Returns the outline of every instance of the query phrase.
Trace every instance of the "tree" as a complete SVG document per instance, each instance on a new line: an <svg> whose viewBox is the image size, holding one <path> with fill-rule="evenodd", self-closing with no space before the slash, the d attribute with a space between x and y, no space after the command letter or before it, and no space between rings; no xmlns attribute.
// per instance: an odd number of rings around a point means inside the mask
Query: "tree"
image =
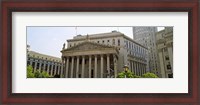
<svg viewBox="0 0 200 105"><path fill-rule="evenodd" d="M27 70L27 78L34 78L34 76L33 69L31 65L28 65Z"/></svg>
<svg viewBox="0 0 200 105"><path fill-rule="evenodd" d="M123 71L119 73L118 74L117 78L159 78L156 74L148 72L142 75L142 77L136 75L132 72L129 70L126 71L128 72Z"/></svg>
<svg viewBox="0 0 200 105"><path fill-rule="evenodd" d="M45 71L40 72L39 70L36 70L35 74L35 78L50 78L52 76L48 76L50 75Z"/></svg>
<svg viewBox="0 0 200 105"><path fill-rule="evenodd" d="M148 72L144 74L141 76L144 78L158 78L158 76L157 75L153 73Z"/></svg>
<svg viewBox="0 0 200 105"><path fill-rule="evenodd" d="M33 70L33 69L31 65L28 65L27 68L27 78L50 78L51 76L45 71L44 70L41 72L38 70L37 69L34 73Z"/></svg>
<svg viewBox="0 0 200 105"><path fill-rule="evenodd" d="M51 76L45 71L44 71L40 74L42 74L42 78L50 78Z"/></svg>
<svg viewBox="0 0 200 105"><path fill-rule="evenodd" d="M134 75L134 73L129 70L126 71L128 72L123 71L119 73L118 74L117 78L140 78L140 76Z"/></svg>

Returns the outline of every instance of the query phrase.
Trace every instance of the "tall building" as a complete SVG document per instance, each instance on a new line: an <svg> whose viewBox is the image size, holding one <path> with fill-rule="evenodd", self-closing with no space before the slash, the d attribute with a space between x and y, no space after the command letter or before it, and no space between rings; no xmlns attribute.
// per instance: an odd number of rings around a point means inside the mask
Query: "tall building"
<svg viewBox="0 0 200 105"><path fill-rule="evenodd" d="M173 27L166 27L165 29L158 32L157 32L156 36L157 44L156 42L157 46L158 56L159 60L158 65L159 63L159 69L158 69L160 73L160 76L163 78L173 78Z"/></svg>
<svg viewBox="0 0 200 105"><path fill-rule="evenodd" d="M148 48L148 68L149 66L148 70L153 73L154 73L159 76L158 66L157 51L156 44L156 40L155 36L157 31L157 27L133 27L133 38L135 41Z"/></svg>
<svg viewBox="0 0 200 105"><path fill-rule="evenodd" d="M122 33L115 31L111 31L113 32L88 35L78 35L76 36L72 39L67 40L67 48L63 44L63 48L61 52L62 54L62 60L64 63L64 72L65 78L116 78L118 73L122 71L123 71L124 64L125 65L127 65L131 71L140 76L148 71L146 71L147 63L147 48L140 44L136 42Z"/></svg>
<svg viewBox="0 0 200 105"><path fill-rule="evenodd" d="M59 58L43 54L33 51L30 50L30 46L28 44L27 49L28 47L27 52L27 65L31 65L33 68L33 72L35 72L37 70L41 71L39 72L45 71L51 76L60 75L61 75L61 74L63 67L61 60L61 58Z"/></svg>

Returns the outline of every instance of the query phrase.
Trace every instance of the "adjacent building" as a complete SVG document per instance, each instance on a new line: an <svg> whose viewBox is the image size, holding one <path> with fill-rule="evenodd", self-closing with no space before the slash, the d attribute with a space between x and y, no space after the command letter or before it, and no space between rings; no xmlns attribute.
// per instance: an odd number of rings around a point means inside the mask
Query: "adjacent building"
<svg viewBox="0 0 200 105"><path fill-rule="evenodd" d="M61 75L61 74L63 67L61 58L59 58L43 54L33 51L30 51L30 47L31 46L27 45L27 65L31 65L33 68L33 72L35 72L37 70L41 71L39 72L45 71L51 76L60 75Z"/></svg>
<svg viewBox="0 0 200 105"><path fill-rule="evenodd" d="M148 71L152 72L153 73L154 73L159 76L160 72L159 74L158 67L158 63L157 52L156 39L157 27L133 27L133 38L135 41L148 48L148 61L147 65L148 67Z"/></svg>
<svg viewBox="0 0 200 105"><path fill-rule="evenodd" d="M165 29L160 31L156 33L156 37L157 43L156 42L158 54L159 63L158 61L159 67L159 69L158 69L160 73L160 76L163 78L173 78L173 27L165 27Z"/></svg>
<svg viewBox="0 0 200 105"><path fill-rule="evenodd" d="M127 65L131 71L140 76L145 73L147 72L147 64L148 60L147 58L147 54L148 48L136 42L122 33L115 31L111 31L113 32L88 35L78 35L76 36L72 39L67 40L67 48L64 43L61 53L62 53L62 61L64 65L64 70L63 74L65 78L116 78L118 73L122 71L123 71L124 64L125 65Z"/></svg>

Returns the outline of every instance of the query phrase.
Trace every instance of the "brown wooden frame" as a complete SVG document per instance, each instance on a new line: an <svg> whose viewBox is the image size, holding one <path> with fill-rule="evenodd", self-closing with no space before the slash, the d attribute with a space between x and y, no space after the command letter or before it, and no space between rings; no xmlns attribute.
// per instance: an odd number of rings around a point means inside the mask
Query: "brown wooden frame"
<svg viewBox="0 0 200 105"><path fill-rule="evenodd" d="M0 74L1 90L0 92L2 104L19 104L23 103L28 104L28 103L39 104L49 103L54 104L102 104L130 104L145 105L143 104L158 105L164 104L171 105L198 105L200 101L200 95L199 86L200 82L199 77L199 53L199 42L198 44L199 32L198 30L199 26L199 7L198 9L199 4L198 0L53 0L5 0L1 2L2 17L1 15L1 28L0 44L1 48L0 53ZM102 94L92 93L94 94L89 93L85 94L81 93L59 94L55 93L41 94L37 93L31 94L15 94L11 92L12 87L11 83L12 66L12 18L12 12L24 12L22 11L31 12L37 11L39 12L43 12L47 11L52 12L70 12L68 11L79 12L87 11L98 12L102 11L105 12L125 12L130 11L137 12L181 12L181 11L189 13L189 40L189 62L189 66L188 70L189 74L189 93L185 94L176 93L160 94L156 93L150 94L146 93L142 94L136 94L132 93L128 94L124 93L100 93Z"/></svg>

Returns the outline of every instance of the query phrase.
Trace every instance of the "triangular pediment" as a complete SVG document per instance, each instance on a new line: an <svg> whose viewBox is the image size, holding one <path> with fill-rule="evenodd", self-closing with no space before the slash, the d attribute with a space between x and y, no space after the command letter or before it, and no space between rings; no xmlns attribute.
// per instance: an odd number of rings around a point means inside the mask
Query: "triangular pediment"
<svg viewBox="0 0 200 105"><path fill-rule="evenodd" d="M98 50L105 49L111 49L109 48L115 49L115 47L113 46L105 45L93 42L88 41L84 41L86 42L83 42L79 44L69 48L68 48L63 51L77 51L82 50L80 51L87 50L92 50L97 49L95 50L100 49Z"/></svg>

